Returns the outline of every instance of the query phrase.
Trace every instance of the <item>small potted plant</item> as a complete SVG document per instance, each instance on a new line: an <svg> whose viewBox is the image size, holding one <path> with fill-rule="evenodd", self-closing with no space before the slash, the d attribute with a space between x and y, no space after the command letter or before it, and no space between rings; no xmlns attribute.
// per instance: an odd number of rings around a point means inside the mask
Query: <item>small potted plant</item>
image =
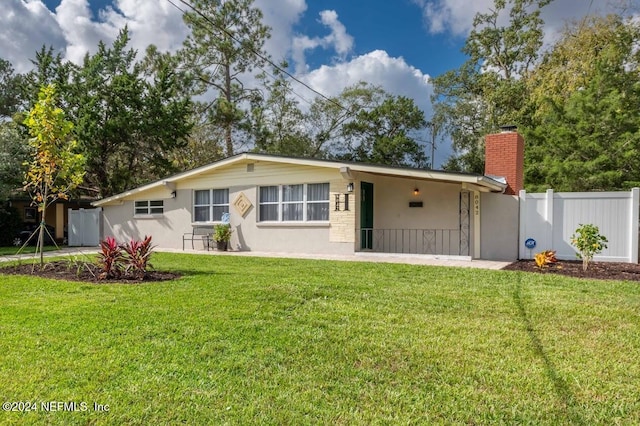
<svg viewBox="0 0 640 426"><path fill-rule="evenodd" d="M226 223L224 224L220 224L214 225L214 229L213 238L216 243L217 250L226 251L233 231L230 224Z"/></svg>

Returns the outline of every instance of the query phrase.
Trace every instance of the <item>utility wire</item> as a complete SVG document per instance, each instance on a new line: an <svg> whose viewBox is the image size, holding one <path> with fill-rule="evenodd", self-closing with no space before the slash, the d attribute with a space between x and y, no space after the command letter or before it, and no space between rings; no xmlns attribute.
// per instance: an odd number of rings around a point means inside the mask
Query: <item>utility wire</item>
<svg viewBox="0 0 640 426"><path fill-rule="evenodd" d="M339 119L339 121L349 116L355 116L354 111L344 106L332 98L327 96L296 77L292 74L255 49L251 46L249 46L250 51L259 58L269 64L275 69L287 76L291 79L327 101L333 104L345 112ZM183 4L213 27L222 32L232 40L239 44L243 44L236 37L225 28L220 27L199 10L185 0L178 0ZM183 14L188 13L176 4L173 0L166 0ZM311 105L312 103L293 90L291 87L287 89L295 94L301 99ZM273 78L276 78L263 68L257 67ZM428 141L416 138L414 140L428 144ZM367 132L371 136L376 137L377 135Z"/></svg>
<svg viewBox="0 0 640 426"><path fill-rule="evenodd" d="M349 110L334 99L327 96L315 89L275 63L270 59L255 49L251 46L249 46L250 51L259 58L266 62L276 69L284 74L296 82L327 101L332 103L341 109L350 112ZM197 9L185 0L178 0L184 5L218 30L223 32L231 39L241 45L241 41L239 40L225 28L220 27L199 10ZM187 12L175 4L173 0L166 0L184 14Z"/></svg>

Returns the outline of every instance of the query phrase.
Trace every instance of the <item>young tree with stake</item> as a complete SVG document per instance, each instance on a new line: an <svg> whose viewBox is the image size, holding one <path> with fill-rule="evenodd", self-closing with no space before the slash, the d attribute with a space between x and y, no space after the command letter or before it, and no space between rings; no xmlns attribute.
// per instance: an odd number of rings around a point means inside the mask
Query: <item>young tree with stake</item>
<svg viewBox="0 0 640 426"><path fill-rule="evenodd" d="M26 164L28 168L25 178L24 189L29 193L41 216L41 222L37 230L38 234L37 250L40 254L40 263L42 268L44 263L43 256L44 234L46 232L45 221L47 207L59 199L68 199L70 191L76 188L82 181L85 173L84 169L85 157L81 154L76 153L77 143L72 137L73 124L65 119L65 114L63 110L56 106L56 91L54 85L48 85L41 88L37 102L30 111L24 123L28 127L30 136L29 145L32 151L31 158Z"/></svg>

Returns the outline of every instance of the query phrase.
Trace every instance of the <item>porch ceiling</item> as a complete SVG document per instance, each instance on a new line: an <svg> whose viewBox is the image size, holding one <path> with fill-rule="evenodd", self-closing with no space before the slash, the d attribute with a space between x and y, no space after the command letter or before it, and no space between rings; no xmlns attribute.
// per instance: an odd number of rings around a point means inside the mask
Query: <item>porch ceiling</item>
<svg viewBox="0 0 640 426"><path fill-rule="evenodd" d="M503 192L507 185L498 181L486 176L458 173L453 173L427 170L405 169L400 168L396 170L392 168L386 170L381 167L360 166L358 165L354 166L350 165L350 171L366 173L381 176L410 178L415 180L435 182L461 184L463 189L484 192Z"/></svg>

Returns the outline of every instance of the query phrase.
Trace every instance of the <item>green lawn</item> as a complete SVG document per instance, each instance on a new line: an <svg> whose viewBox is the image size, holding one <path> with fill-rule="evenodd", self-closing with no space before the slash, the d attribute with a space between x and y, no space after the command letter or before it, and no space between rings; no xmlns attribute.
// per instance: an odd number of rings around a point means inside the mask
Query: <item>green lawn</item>
<svg viewBox="0 0 640 426"><path fill-rule="evenodd" d="M0 412L0 424L138 424L142 425L211 424L640 424L640 285L636 283L589 281L512 272L402 265L188 255L157 253L153 261L157 268L184 272L180 281L138 285L92 285L0 275L0 401L36 401L38 412ZM51 401L76 402L78 411L44 412L41 403ZM94 403L109 405L109 412L94 412Z"/></svg>

